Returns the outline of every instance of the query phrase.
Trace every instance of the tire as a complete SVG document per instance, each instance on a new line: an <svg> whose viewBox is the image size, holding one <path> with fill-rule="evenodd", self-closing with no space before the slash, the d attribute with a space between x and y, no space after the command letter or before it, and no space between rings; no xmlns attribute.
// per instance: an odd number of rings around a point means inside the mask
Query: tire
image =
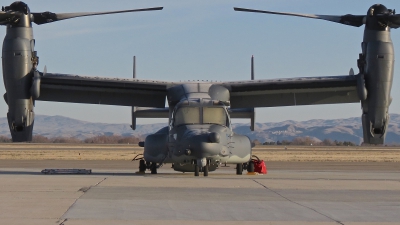
<svg viewBox="0 0 400 225"><path fill-rule="evenodd" d="M145 172L147 167L145 163L145 160L140 160L139 163L139 172Z"/></svg>
<svg viewBox="0 0 400 225"><path fill-rule="evenodd" d="M247 168L247 171L250 172L254 172L254 162L253 161L249 161Z"/></svg>
<svg viewBox="0 0 400 225"><path fill-rule="evenodd" d="M236 167L236 174L238 175L242 175L243 169L243 164L239 163L238 163Z"/></svg>
<svg viewBox="0 0 400 225"><path fill-rule="evenodd" d="M151 174L157 174L157 167L156 163L152 163L150 167L151 167Z"/></svg>
<svg viewBox="0 0 400 225"><path fill-rule="evenodd" d="M195 167L195 171L194 176L199 176L199 166L198 165L194 165Z"/></svg>
<svg viewBox="0 0 400 225"><path fill-rule="evenodd" d="M203 167L203 174L205 177L208 176L209 170L209 165L207 165Z"/></svg>

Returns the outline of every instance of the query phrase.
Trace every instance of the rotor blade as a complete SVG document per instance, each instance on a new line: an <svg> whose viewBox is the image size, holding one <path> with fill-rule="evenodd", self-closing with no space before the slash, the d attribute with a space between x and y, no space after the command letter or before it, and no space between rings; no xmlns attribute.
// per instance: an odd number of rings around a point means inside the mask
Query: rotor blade
<svg viewBox="0 0 400 225"><path fill-rule="evenodd" d="M271 11L255 10L251 9L239 8L235 7L234 10L237 11L249 12L262 13L269 14L284 15L301 17L317 19L325 20L329 21L343 24L358 27L362 26L364 23L364 17L366 16L357 15L353 15L349 14L341 16L324 15L304 14L291 13L283 12L275 12Z"/></svg>
<svg viewBox="0 0 400 225"><path fill-rule="evenodd" d="M14 20L20 17L22 13L18 12L8 12L0 11L0 25L5 25L9 23L9 22Z"/></svg>
<svg viewBox="0 0 400 225"><path fill-rule="evenodd" d="M161 10L164 8L162 7L155 7L153 8L134 9L132 10L113 11L103 12L91 12L71 13L54 13L50 12L36 13L30 13L34 16L33 22L39 25L53 22L72 18L79 17L98 15L112 14L119 13L133 12L146 11Z"/></svg>
<svg viewBox="0 0 400 225"><path fill-rule="evenodd" d="M391 15L383 14L377 14L378 18L384 20L386 23L387 21L388 26L395 29L400 27L400 14Z"/></svg>

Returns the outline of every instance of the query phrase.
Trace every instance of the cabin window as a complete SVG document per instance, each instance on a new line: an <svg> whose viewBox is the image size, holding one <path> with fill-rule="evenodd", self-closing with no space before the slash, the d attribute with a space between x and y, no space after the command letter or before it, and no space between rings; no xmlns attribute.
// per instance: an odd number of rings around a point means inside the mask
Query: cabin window
<svg viewBox="0 0 400 225"><path fill-rule="evenodd" d="M226 126L227 121L227 117L225 109L221 107L204 107L203 110L203 124L217 124Z"/></svg>
<svg viewBox="0 0 400 225"><path fill-rule="evenodd" d="M185 124L200 124L200 108L198 107L182 107L178 109L175 115L175 119L174 126L177 126Z"/></svg>

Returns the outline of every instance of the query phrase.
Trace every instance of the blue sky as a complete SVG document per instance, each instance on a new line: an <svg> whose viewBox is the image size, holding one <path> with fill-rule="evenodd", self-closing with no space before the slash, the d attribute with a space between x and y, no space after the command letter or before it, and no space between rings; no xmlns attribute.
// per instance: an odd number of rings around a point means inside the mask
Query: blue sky
<svg viewBox="0 0 400 225"><path fill-rule="evenodd" d="M137 76L144 79L154 79L171 81L186 80L244 80L250 78L250 56L255 55L255 73L256 79L317 76L347 75L351 67L358 71L356 61L361 50L363 27L357 28L324 21L301 18L238 12L233 11L233 7L241 7L277 11L333 15L355 14L364 15L376 1L364 0L329 0L324 1L312 0L273 0L257 1L253 0L185 1L99 1L79 0L59 1L43 0L39 1L25 0L32 12L50 11L55 12L75 12L121 10L125 9L164 6L163 11L132 13L78 18L39 26L33 24L37 50L40 58L39 70L47 64L48 72L97 76L130 78L132 74L132 56L137 55ZM130 123L130 107L44 102L36 102L35 114L60 115L93 122L120 123ZM361 116L360 104L341 104L334 105L282 107L257 109L257 122L281 121L286 120L332 119ZM393 100L390 113L400 113L400 82L398 76L400 67L397 62L392 92ZM400 30L392 29L392 37L396 52L400 52ZM379 2L390 8L400 9L400 1L388 0ZM4 101L0 101L0 117L6 116L7 106ZM166 120L140 119L139 123L161 122ZM5 27L0 27L0 36L5 36ZM0 85L0 93L5 93L4 86ZM3 6L12 3L2 1Z"/></svg>

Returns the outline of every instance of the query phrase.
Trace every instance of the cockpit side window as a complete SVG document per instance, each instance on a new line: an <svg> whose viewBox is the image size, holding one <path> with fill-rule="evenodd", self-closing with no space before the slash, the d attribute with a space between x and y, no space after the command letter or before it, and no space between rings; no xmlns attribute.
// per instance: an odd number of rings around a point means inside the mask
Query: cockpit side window
<svg viewBox="0 0 400 225"><path fill-rule="evenodd" d="M200 108L198 107L180 107L182 108L178 108L175 114L175 117L174 126L177 126L185 124L199 124L201 123L200 118Z"/></svg>
<svg viewBox="0 0 400 225"><path fill-rule="evenodd" d="M203 107L203 124L217 124L225 126L229 126L227 124L227 117L225 109L221 107Z"/></svg>

